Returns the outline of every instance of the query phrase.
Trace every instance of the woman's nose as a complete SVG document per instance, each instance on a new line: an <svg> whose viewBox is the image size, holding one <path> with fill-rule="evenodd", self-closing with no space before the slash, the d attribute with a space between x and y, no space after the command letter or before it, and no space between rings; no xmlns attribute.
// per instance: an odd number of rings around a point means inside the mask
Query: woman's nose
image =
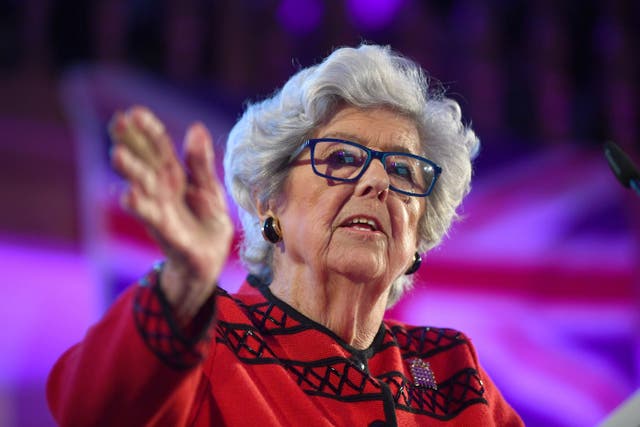
<svg viewBox="0 0 640 427"><path fill-rule="evenodd" d="M388 195L389 191L390 180L382 162L377 159L373 159L365 171L356 184L355 192L359 196L372 196L377 197L382 201L384 201Z"/></svg>

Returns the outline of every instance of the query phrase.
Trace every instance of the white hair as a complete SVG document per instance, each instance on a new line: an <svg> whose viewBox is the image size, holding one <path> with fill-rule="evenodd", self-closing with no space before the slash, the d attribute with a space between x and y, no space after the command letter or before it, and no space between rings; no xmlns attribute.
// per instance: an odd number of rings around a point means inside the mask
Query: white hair
<svg viewBox="0 0 640 427"><path fill-rule="evenodd" d="M479 147L478 139L472 130L461 122L461 111L457 102L444 96L444 89L438 84L432 85L424 72L417 64L393 51L389 47L364 44L357 48L338 48L320 64L303 69L290 78L283 87L268 99L248 105L244 113L229 134L224 161L225 183L238 206L243 232L240 255L249 272L267 282L272 280L273 246L263 239L255 201L265 203L279 194L289 172L288 162L291 155L313 132L320 124L326 123L344 104L364 109L384 108L406 116L415 122L421 139L423 154L441 166L443 170L432 192L427 198L425 215L419 220L419 239L418 252L425 253L440 242L457 216L456 210L469 190L472 170L471 161ZM389 297L389 307L412 285L412 276L402 275L393 282Z"/></svg>

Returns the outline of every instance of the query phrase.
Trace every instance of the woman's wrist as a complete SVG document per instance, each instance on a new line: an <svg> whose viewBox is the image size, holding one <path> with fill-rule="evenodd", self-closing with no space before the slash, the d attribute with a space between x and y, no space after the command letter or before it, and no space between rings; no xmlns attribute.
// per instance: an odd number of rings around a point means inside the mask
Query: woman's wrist
<svg viewBox="0 0 640 427"><path fill-rule="evenodd" d="M204 304L211 296L215 290L216 285L214 280L208 281L194 276L189 269L184 267L178 263L168 260L162 263L159 272L159 286L167 303L171 307L173 315L178 324L183 328L188 326L199 312Z"/></svg>
<svg viewBox="0 0 640 427"><path fill-rule="evenodd" d="M199 310L188 323L182 324L176 318L175 311L167 299L163 289L161 276L165 267L165 263L159 263L154 266L153 270L141 280L134 300L133 313L137 329L143 339L152 352L171 367L178 369L190 368L201 362L205 356L211 337L210 333L215 317L216 306L215 302L216 298L215 292L201 305Z"/></svg>

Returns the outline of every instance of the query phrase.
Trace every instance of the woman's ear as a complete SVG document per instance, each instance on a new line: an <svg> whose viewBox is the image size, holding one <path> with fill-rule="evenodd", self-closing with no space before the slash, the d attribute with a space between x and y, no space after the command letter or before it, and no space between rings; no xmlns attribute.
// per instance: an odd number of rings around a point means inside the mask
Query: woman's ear
<svg viewBox="0 0 640 427"><path fill-rule="evenodd" d="M261 198L254 194L254 202L256 210L257 215L262 222L269 216L273 217L277 217L283 209L285 200L282 195L277 195L270 198L266 200L262 200Z"/></svg>
<svg viewBox="0 0 640 427"><path fill-rule="evenodd" d="M271 207L271 203L268 201L264 202L258 199L256 199L255 205L257 214L260 219L261 223L267 217L272 215Z"/></svg>

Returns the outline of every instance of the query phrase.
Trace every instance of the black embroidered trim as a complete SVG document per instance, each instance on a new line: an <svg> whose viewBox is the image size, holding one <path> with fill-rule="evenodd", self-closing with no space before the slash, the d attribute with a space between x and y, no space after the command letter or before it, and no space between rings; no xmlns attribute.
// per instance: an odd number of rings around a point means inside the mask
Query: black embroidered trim
<svg viewBox="0 0 640 427"><path fill-rule="evenodd" d="M275 354L256 329L244 324L236 324L219 321L216 328L217 332L217 341L223 343L243 362L249 364L276 364L285 368L307 394L334 398L349 401L380 399L380 387L377 382L356 366L349 359L337 357L308 362L290 360L277 358ZM365 393L366 386L373 387L372 392Z"/></svg>
<svg viewBox="0 0 640 427"><path fill-rule="evenodd" d="M159 284L159 277L162 267L161 263L156 265L149 274L139 281L133 304L133 311L136 327L148 348L164 363L176 370L182 370L194 367L203 360L204 356L201 344L210 341L209 329L214 317L215 307L213 295L203 306L192 322L192 333L187 335L178 324L174 316L170 305Z"/></svg>
<svg viewBox="0 0 640 427"><path fill-rule="evenodd" d="M389 328L389 332L393 338L393 342L388 342L387 347L396 345L402 350L404 359L415 357L424 358L431 357L439 353L449 350L454 347L468 342L461 333L455 330L444 328L418 327L407 329L396 325Z"/></svg>
<svg viewBox="0 0 640 427"><path fill-rule="evenodd" d="M262 333L270 335L279 335L292 334L307 330L317 330L331 337L350 353L369 358L373 355L374 348L363 350L356 349L347 344L331 330L312 321L273 295L265 284L255 277L250 275L247 280L254 279L251 285L259 290L265 298L265 301L250 305L232 296L222 289L217 288L218 296L228 298L244 309L252 320L253 325ZM373 342L372 347L378 348L386 332L383 324Z"/></svg>
<svg viewBox="0 0 640 427"><path fill-rule="evenodd" d="M474 404L488 404L487 400L483 397L485 390L481 379L477 370L472 368L464 368L445 381L438 383L438 389L418 387L412 387L411 382L401 372L393 371L377 377L388 385L392 392L397 408L413 413L424 414L443 420L448 420L458 415L462 410Z"/></svg>
<svg viewBox="0 0 640 427"><path fill-rule="evenodd" d="M267 332L272 335L287 334L292 334L304 330L309 329L309 326L302 323L290 316L278 306L269 302L248 306L247 310L255 325L259 330Z"/></svg>
<svg viewBox="0 0 640 427"><path fill-rule="evenodd" d="M387 383L382 383L381 386L383 394L383 405L386 421L384 424L386 426L393 427L397 427L398 425L397 419L395 411L395 401L392 395L390 388Z"/></svg>
<svg viewBox="0 0 640 427"><path fill-rule="evenodd" d="M445 420L453 418L468 406L479 403L487 404L481 379L476 369L469 367L438 383L438 390L415 388L401 372L389 372L374 378L350 359L339 357L307 362L278 358L263 336L288 334L309 329L319 329L312 321L304 321L303 316L287 312L286 308L278 306L277 301L266 294L267 301L254 304L246 304L219 289L218 296L229 298L245 310L253 324L249 325L218 321L216 328L216 341L224 344L245 364L275 364L287 369L306 394L346 401L383 400L383 387L389 389L397 409ZM384 328L383 339L376 339L374 353L378 353L391 347L398 347L404 359L415 357L426 359L459 345L468 344L464 336L455 330L438 328L405 328L396 325Z"/></svg>
<svg viewBox="0 0 640 427"><path fill-rule="evenodd" d="M261 302L251 305L245 304L242 300L235 298L222 289L218 287L217 292L218 297L223 297L231 299L234 303L243 308L251 319L253 324L260 332L271 335L279 335L292 334L314 328L311 324L300 321L295 314L292 315L272 301L271 294L267 291L266 301Z"/></svg>

